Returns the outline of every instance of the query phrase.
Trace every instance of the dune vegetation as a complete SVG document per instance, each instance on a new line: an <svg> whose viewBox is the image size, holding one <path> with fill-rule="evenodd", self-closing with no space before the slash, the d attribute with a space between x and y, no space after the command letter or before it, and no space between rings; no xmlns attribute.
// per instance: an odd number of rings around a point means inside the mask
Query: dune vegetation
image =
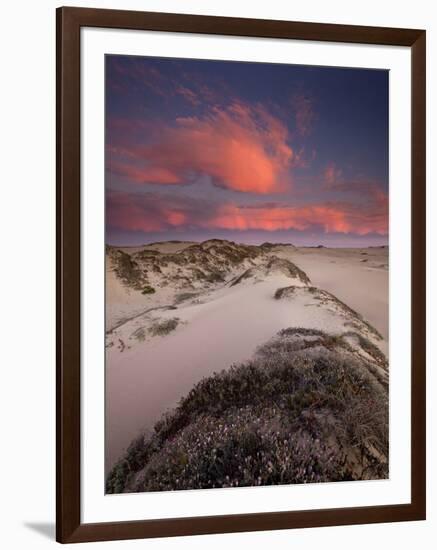
<svg viewBox="0 0 437 550"><path fill-rule="evenodd" d="M195 385L174 410L164 415L155 426L152 434L143 434L132 443L122 459L117 462L107 477L107 493L235 487L388 478L388 370L386 358L373 343L354 331L333 335L316 329L291 328L283 330L259 348L252 359L205 378Z"/></svg>

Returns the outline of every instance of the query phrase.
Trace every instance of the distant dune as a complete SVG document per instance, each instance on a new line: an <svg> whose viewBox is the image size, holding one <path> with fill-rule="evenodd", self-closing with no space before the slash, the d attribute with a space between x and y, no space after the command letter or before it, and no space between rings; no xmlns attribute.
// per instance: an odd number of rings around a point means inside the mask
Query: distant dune
<svg viewBox="0 0 437 550"><path fill-rule="evenodd" d="M155 490L217 486L261 484L384 478L388 476L388 368L387 364L388 274L388 249L303 249L285 244L244 245L215 239L199 243L160 243L134 248L107 247L106 459L109 492ZM238 463L269 449L266 461L255 459L248 473L242 475L233 459L211 476L213 449L226 455L238 441L246 441L239 450ZM254 391L247 373L265 382ZM164 481L164 469L173 471L172 479ZM355 414L353 426L347 427L351 414ZM216 426L228 427L227 436ZM211 433L210 445L206 443L208 429ZM370 404L372 417L365 416ZM294 456L296 445L302 450Z"/></svg>

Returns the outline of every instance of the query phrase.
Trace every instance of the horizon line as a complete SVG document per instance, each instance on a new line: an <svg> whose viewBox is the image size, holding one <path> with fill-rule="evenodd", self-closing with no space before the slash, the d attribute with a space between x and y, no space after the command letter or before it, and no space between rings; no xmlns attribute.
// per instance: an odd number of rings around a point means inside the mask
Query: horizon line
<svg viewBox="0 0 437 550"><path fill-rule="evenodd" d="M156 244L175 243L192 243L201 244L210 241L216 241L229 242L241 245L254 246L260 246L264 244L281 245L290 245L299 248L358 248L389 248L389 243L378 245L365 245L361 246L341 245L332 246L324 245L319 242L317 244L299 245L292 242L272 242L267 240L257 244L241 242L229 239L213 238L208 238L210 239L198 240L170 239L146 242L137 244L114 244L109 242L105 242L105 246L110 246L114 248L137 248L144 247Z"/></svg>

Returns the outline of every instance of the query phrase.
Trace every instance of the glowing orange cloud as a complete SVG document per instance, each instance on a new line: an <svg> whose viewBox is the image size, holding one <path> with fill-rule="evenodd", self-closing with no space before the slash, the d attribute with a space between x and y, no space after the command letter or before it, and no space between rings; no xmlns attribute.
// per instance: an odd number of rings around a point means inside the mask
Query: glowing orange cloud
<svg viewBox="0 0 437 550"><path fill-rule="evenodd" d="M176 184L184 182L175 172L164 167L151 166L144 169L139 168L133 165L127 163L115 162L110 162L110 169L113 174L115 174L126 177L132 181L138 183L146 183L151 179L153 182L161 184Z"/></svg>
<svg viewBox="0 0 437 550"><path fill-rule="evenodd" d="M110 225L119 229L137 231L161 231L171 228L187 227L203 229L250 230L276 231L281 230L314 230L329 233L336 233L365 235L371 233L388 235L388 218L387 214L388 202L387 195L381 190L378 194L371 195L367 203L358 205L351 203L335 203L313 204L298 206L275 204L265 204L242 206L229 202L220 204L184 197L172 198L158 194L140 194L116 193L109 196L107 207L107 218Z"/></svg>
<svg viewBox="0 0 437 550"><path fill-rule="evenodd" d="M183 202L179 204L167 201L161 197L149 196L150 195L138 196L127 193L111 193L108 198L106 209L107 218L110 226L125 230L150 232L153 231L160 231L166 228L180 226L186 223L190 214L189 209L185 212L186 206Z"/></svg>
<svg viewBox="0 0 437 550"><path fill-rule="evenodd" d="M216 185L234 190L264 194L283 191L290 183L289 169L299 163L299 158L288 144L288 130L284 124L261 107L251 107L242 103L236 102L226 108L212 107L208 114L202 117L181 117L176 119L174 127L157 123L148 130L147 135L153 137L154 143L136 149L134 153L137 161L134 170L129 162L112 168L116 173L124 175L136 182L153 183L179 183L188 182L198 175L208 175ZM141 168L137 163L142 162Z"/></svg>
<svg viewBox="0 0 437 550"><path fill-rule="evenodd" d="M374 217L368 212L360 212L349 204L339 205L312 205L299 207L281 206L275 207L243 208L230 204L222 206L216 216L208 222L208 227L244 230L254 229L270 231L295 229L301 231L319 226L327 233L353 233L362 235L370 233L387 234L387 221L384 215Z"/></svg>

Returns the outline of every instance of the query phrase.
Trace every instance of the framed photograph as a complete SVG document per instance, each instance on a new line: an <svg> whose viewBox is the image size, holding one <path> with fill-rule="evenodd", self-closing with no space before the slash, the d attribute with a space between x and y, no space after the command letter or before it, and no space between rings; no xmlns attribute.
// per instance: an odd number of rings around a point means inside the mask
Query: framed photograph
<svg viewBox="0 0 437 550"><path fill-rule="evenodd" d="M420 30L59 7L57 17L57 540L63 543L425 519L425 31Z"/></svg>

